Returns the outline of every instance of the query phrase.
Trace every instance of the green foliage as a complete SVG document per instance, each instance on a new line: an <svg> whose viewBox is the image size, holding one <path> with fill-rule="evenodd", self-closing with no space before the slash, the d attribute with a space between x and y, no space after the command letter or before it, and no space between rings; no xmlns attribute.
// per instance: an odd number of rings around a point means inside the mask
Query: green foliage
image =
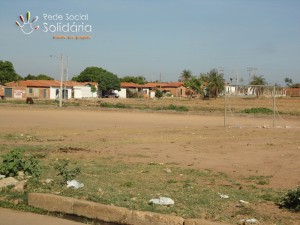
<svg viewBox="0 0 300 225"><path fill-rule="evenodd" d="M121 83L122 82L130 82L138 84L146 84L147 82L146 78L142 76L126 76L122 78L120 78Z"/></svg>
<svg viewBox="0 0 300 225"><path fill-rule="evenodd" d="M0 173L3 175L11 177L17 176L19 171L23 171L25 175L30 175L34 177L39 177L40 175L40 169L39 162L35 156L30 156L32 155L26 156L24 155L24 151L20 149L14 149L9 153L5 155L2 156L3 160L1 165L0 166Z"/></svg>
<svg viewBox="0 0 300 225"><path fill-rule="evenodd" d="M273 113L273 110L266 108L260 107L262 108L255 108L245 109L241 111L242 113L255 114L269 114Z"/></svg>
<svg viewBox="0 0 300 225"><path fill-rule="evenodd" d="M203 94L202 79L201 81L200 77L192 76L189 80L185 81L184 86L190 89L198 94L204 95ZM191 98L192 93L192 91L190 96Z"/></svg>
<svg viewBox="0 0 300 225"><path fill-rule="evenodd" d="M253 76L252 81L249 83L252 85L266 85L267 83L264 77L262 76ZM255 93L257 97L258 97L263 94L264 90L264 87L262 86L253 86L252 89Z"/></svg>
<svg viewBox="0 0 300 225"><path fill-rule="evenodd" d="M67 181L72 180L78 175L81 173L81 169L79 167L75 167L70 165L70 161L67 159L60 159L56 161L54 165L54 168L57 172L57 174L55 175L59 176L61 184L65 184Z"/></svg>
<svg viewBox="0 0 300 225"><path fill-rule="evenodd" d="M162 91L158 90L156 90L155 93L155 97L157 98L161 98L163 95Z"/></svg>
<svg viewBox="0 0 300 225"><path fill-rule="evenodd" d="M208 93L209 93L209 96L217 98L221 92L222 93L225 87L225 80L222 73L219 73L218 70L214 69L207 73L207 77L204 76L203 78L207 79L208 84L207 84L206 88Z"/></svg>
<svg viewBox="0 0 300 225"><path fill-rule="evenodd" d="M55 79L47 75L41 74L36 76L34 75L28 74L25 78L24 76L24 80L53 80Z"/></svg>
<svg viewBox="0 0 300 225"><path fill-rule="evenodd" d="M300 186L295 190L290 190L282 200L279 205L284 208L286 208L290 210L290 211L299 212L300 212Z"/></svg>
<svg viewBox="0 0 300 225"><path fill-rule="evenodd" d="M17 74L14 69L14 67L12 63L8 61L2 61L1 59L0 64L0 84L4 84L8 82L20 80L22 80L22 77Z"/></svg>
<svg viewBox="0 0 300 225"><path fill-rule="evenodd" d="M173 110L183 112L189 111L189 109L185 106L179 106L171 104L167 106L159 107L155 108L155 110Z"/></svg>
<svg viewBox="0 0 300 225"><path fill-rule="evenodd" d="M110 108L131 108L131 106L125 104L119 103L114 104L106 102L102 102L101 105L101 107Z"/></svg>
<svg viewBox="0 0 300 225"><path fill-rule="evenodd" d="M186 69L182 71L181 75L179 80L183 82L189 81L192 77L192 72L189 70Z"/></svg>
<svg viewBox="0 0 300 225"><path fill-rule="evenodd" d="M100 90L104 91L115 90L120 90L120 81L118 77L114 74L102 68L96 67L88 67L77 76L75 78L74 76L72 80L80 82L97 82Z"/></svg>

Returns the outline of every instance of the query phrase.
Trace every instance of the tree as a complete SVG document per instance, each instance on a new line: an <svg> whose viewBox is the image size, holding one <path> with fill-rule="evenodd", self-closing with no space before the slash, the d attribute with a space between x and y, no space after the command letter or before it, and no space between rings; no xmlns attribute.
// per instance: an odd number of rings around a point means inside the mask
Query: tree
<svg viewBox="0 0 300 225"><path fill-rule="evenodd" d="M191 79L192 75L192 72L190 70L186 70L186 69L182 71L179 81L185 82Z"/></svg>
<svg viewBox="0 0 300 225"><path fill-rule="evenodd" d="M130 82L138 84L144 84L148 83L145 77L141 76L126 76L122 78L120 78L121 83L122 82Z"/></svg>
<svg viewBox="0 0 300 225"><path fill-rule="evenodd" d="M72 79L73 81L82 82L98 82L100 74L107 73L107 71L101 68L95 67L87 67L86 69L81 72L78 76L74 76Z"/></svg>
<svg viewBox="0 0 300 225"><path fill-rule="evenodd" d="M262 76L258 76L254 75L251 82L250 81L250 85L259 85L257 86L253 86L252 89L255 93L257 97L258 97L263 94L264 90L263 84L264 85L268 84L267 83L264 77Z"/></svg>
<svg viewBox="0 0 300 225"><path fill-rule="evenodd" d="M36 76L34 75L28 74L25 78L24 76L24 80L53 80L55 79L47 75L41 74Z"/></svg>
<svg viewBox="0 0 300 225"><path fill-rule="evenodd" d="M293 82L291 78L286 77L284 80L284 81L288 87L291 87L293 84Z"/></svg>
<svg viewBox="0 0 300 225"><path fill-rule="evenodd" d="M101 90L105 92L112 90L120 90L120 81L117 75L110 73L106 73L104 74L100 74L99 78L98 83L99 90Z"/></svg>
<svg viewBox="0 0 300 225"><path fill-rule="evenodd" d="M72 80L80 82L97 82L98 84L99 90L101 90L105 92L107 92L111 90L120 90L120 81L118 77L114 74L102 68L98 67L88 67L77 76L75 78L74 76Z"/></svg>
<svg viewBox="0 0 300 225"><path fill-rule="evenodd" d="M201 81L200 77L192 76L190 79L185 82L184 81L184 86L192 90L193 92L189 92L191 93L190 94L190 98L191 98L194 91L195 92L198 94L203 95L203 91L202 80Z"/></svg>
<svg viewBox="0 0 300 225"><path fill-rule="evenodd" d="M13 81L22 80L22 77L18 75L15 71L12 63L8 61L0 61L0 84L5 84L5 83Z"/></svg>
<svg viewBox="0 0 300 225"><path fill-rule="evenodd" d="M204 73L201 78L201 79L207 82L207 84L206 89L210 96L213 97L217 98L222 91L224 90L225 86L225 80L223 76L223 73L219 73L218 70L214 69L213 68L210 72L205 75Z"/></svg>

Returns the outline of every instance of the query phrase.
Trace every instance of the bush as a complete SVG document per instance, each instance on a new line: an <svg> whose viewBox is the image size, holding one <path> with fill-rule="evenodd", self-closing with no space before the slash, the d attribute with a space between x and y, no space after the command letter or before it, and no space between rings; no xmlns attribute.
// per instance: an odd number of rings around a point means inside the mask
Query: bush
<svg viewBox="0 0 300 225"><path fill-rule="evenodd" d="M299 212L300 212L300 187L299 187L295 190L290 190L282 200L279 205L280 205L280 207L286 208L290 210L290 211Z"/></svg>
<svg viewBox="0 0 300 225"><path fill-rule="evenodd" d="M242 113L255 114L261 113L262 114L269 114L273 113L273 110L266 108L249 108L251 109L246 109L242 110Z"/></svg>
<svg viewBox="0 0 300 225"><path fill-rule="evenodd" d="M163 92L159 90L156 90L155 93L155 97L157 98L161 98L163 96Z"/></svg>
<svg viewBox="0 0 300 225"><path fill-rule="evenodd" d="M61 184L65 184L68 181L72 180L78 175L82 172L81 171L79 167L74 167L70 166L70 161L67 159L58 159L54 165L54 168L57 172L57 176L59 176L61 180L60 179Z"/></svg>
<svg viewBox="0 0 300 225"><path fill-rule="evenodd" d="M17 176L19 171L23 171L25 175L30 175L34 177L39 177L40 175L40 169L39 162L35 156L30 156L32 155L26 156L24 155L24 151L20 149L14 149L9 153L5 155L2 156L3 160L1 165L0 166L0 173L3 175L11 177Z"/></svg>
<svg viewBox="0 0 300 225"><path fill-rule="evenodd" d="M180 112L185 112L190 110L185 106L179 106L171 104L170 105L161 107L156 107L155 110L172 110Z"/></svg>

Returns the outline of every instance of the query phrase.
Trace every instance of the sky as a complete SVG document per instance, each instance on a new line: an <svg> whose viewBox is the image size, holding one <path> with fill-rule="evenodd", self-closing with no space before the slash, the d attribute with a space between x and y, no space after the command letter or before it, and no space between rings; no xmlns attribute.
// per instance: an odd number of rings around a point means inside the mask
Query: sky
<svg viewBox="0 0 300 225"><path fill-rule="evenodd" d="M294 83L300 83L300 0L294 0L62 0L0 0L0 26L2 30L0 37L0 60L12 62L17 73L22 76L44 74L59 80L61 72L61 55L64 55L64 67L68 67L68 79L77 75L87 67L94 66L101 67L121 77L128 76L144 76L149 81L177 81L183 70L190 70L195 75L208 72L212 69L217 69L224 74L225 80L246 84L253 75L263 76L268 83L284 85L284 77L291 78ZM22 26L19 16L23 15L25 23L27 10L31 13L31 20L38 15L38 20L31 25L40 27L29 34L24 34L16 24L16 20ZM67 39L53 39L58 36L69 37L91 37L85 40ZM26 24L22 28L25 33L31 32L30 24ZM68 26L73 28L73 32L67 30ZM64 32L57 26L64 27Z"/></svg>

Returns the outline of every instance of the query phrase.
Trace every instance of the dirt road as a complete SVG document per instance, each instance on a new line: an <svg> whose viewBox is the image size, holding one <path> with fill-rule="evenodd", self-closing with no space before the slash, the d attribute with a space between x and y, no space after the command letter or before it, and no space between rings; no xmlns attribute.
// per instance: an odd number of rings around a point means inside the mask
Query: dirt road
<svg viewBox="0 0 300 225"><path fill-rule="evenodd" d="M0 135L11 137L15 135L22 138L14 141L2 139L3 145L34 145L44 143L55 146L60 145L78 147L88 150L83 153L83 157L99 157L99 151L102 157L110 156L128 162L152 162L175 163L181 166L202 169L210 169L227 173L234 177L261 176L268 176L270 180L268 185L273 188L294 188L300 184L300 170L299 163L300 159L299 118L285 121L293 127L281 127L271 128L272 121L268 118L254 118L242 117L236 118L237 124L243 124L247 126L223 128L223 116L180 114L150 113L137 112L70 109L49 108L45 109L28 107L0 107L0 122L1 126ZM29 141L23 138L27 136L32 137Z"/></svg>

